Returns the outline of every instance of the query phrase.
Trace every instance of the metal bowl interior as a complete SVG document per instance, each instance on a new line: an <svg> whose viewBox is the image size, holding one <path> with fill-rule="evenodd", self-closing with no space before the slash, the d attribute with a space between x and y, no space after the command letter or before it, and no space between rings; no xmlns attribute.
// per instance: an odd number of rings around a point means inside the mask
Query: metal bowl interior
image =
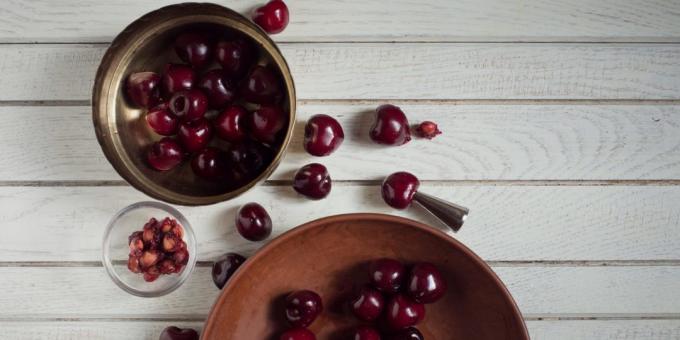
<svg viewBox="0 0 680 340"><path fill-rule="evenodd" d="M397 258L407 263L426 261L435 264L442 272L449 288L443 298L435 303L427 305L425 319L418 326L426 339L529 340L521 313L506 288L485 262L458 241L431 227L409 219L381 214L350 214L329 217L307 223L284 234L271 242L246 261L228 282L212 309L202 335L203 340L220 339L246 340L251 339L278 339L277 335L286 329L282 301L293 290L308 289L318 292L324 301L324 312L309 328L321 339L349 339L347 332L359 322L343 307L353 286L368 283L367 261L383 257Z"/></svg>
<svg viewBox="0 0 680 340"><path fill-rule="evenodd" d="M266 178L272 173L280 161L290 140L295 119L295 91L292 77L286 61L274 43L265 33L243 16L226 8L212 4L187 3L165 7L147 14L131 24L115 39L102 60L97 74L93 91L93 119L98 140L107 158L121 176L137 189L157 199L172 203L187 205L205 205L227 200L240 194ZM288 124L282 142L274 147L275 157L261 174L252 174L253 179L244 185L238 186L225 181L215 182L204 180L194 175L188 161L171 171L159 172L148 167L145 158L145 152L152 143L160 138L147 125L144 118L145 110L131 107L126 99L124 81L129 74L141 71L160 71L167 62L180 62L171 45L178 34L188 30L200 30L209 32L214 36L228 38L238 36L251 41L259 50L259 64L266 64L276 71L282 80L285 94L281 105L288 116ZM213 144L224 147L227 143L214 138Z"/></svg>

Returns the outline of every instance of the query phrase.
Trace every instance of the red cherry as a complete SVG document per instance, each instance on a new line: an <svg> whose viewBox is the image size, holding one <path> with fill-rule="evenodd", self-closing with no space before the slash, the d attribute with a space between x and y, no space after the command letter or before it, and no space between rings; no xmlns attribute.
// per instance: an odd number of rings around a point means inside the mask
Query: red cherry
<svg viewBox="0 0 680 340"><path fill-rule="evenodd" d="M182 162L183 156L183 151L179 144L171 138L165 137L152 145L147 154L147 162L155 169L161 171L166 171L172 169Z"/></svg>
<svg viewBox="0 0 680 340"><path fill-rule="evenodd" d="M178 128L179 122L177 117L162 106L159 106L152 109L148 112L146 116L146 120L149 126L157 133L161 135L168 136L176 134Z"/></svg>
<svg viewBox="0 0 680 340"><path fill-rule="evenodd" d="M199 335L195 330L191 329L183 329L173 326L171 326L164 329L161 334L159 340L199 340Z"/></svg>
<svg viewBox="0 0 680 340"><path fill-rule="evenodd" d="M325 166L318 163L312 163L306 165L299 169L294 178L293 188L299 193L311 199L321 199L326 197L330 193L332 185L331 178Z"/></svg>
<svg viewBox="0 0 680 340"><path fill-rule="evenodd" d="M438 128L437 124L431 121L424 121L416 128L416 132L418 136L424 138L431 139L442 133Z"/></svg>
<svg viewBox="0 0 680 340"><path fill-rule="evenodd" d="M254 12L252 17L254 22L260 26L264 31L270 34L276 34L282 32L288 24L289 20L289 12L285 3L280 0L271 0L265 5L256 9Z"/></svg>
<svg viewBox="0 0 680 340"><path fill-rule="evenodd" d="M234 82L221 70L212 70L203 75L198 85L207 95L209 101L210 107L218 109L223 108L229 104L230 102L234 100L236 92Z"/></svg>
<svg viewBox="0 0 680 340"><path fill-rule="evenodd" d="M210 41L205 35L194 32L180 34L175 41L175 51L181 60L195 67L199 68L208 64L212 55L212 51Z"/></svg>
<svg viewBox="0 0 680 340"><path fill-rule="evenodd" d="M244 80L240 89L240 93L246 101L259 104L271 104L277 101L281 97L282 87L280 78L270 69L259 65L254 67Z"/></svg>
<svg viewBox="0 0 680 340"><path fill-rule="evenodd" d="M228 167L226 155L219 149L211 147L207 147L196 154L192 160L191 164L193 172L200 177L210 180L216 180L226 175L227 167Z"/></svg>
<svg viewBox="0 0 680 340"><path fill-rule="evenodd" d="M212 128L208 121L203 118L193 120L184 122L180 124L179 132L178 133L179 139L187 152L196 152L206 147L212 137Z"/></svg>
<svg viewBox="0 0 680 340"><path fill-rule="evenodd" d="M406 144L411 140L409 123L404 113L399 107L392 105L381 105L376 110L376 119L371 128L370 137L376 143L396 146Z"/></svg>
<svg viewBox="0 0 680 340"><path fill-rule="evenodd" d="M377 289L388 294L393 294L398 292L403 285L405 277L405 269L403 264L395 259L381 258L371 262L369 268L369 279L372 285Z"/></svg>
<svg viewBox="0 0 680 340"><path fill-rule="evenodd" d="M159 86L161 79L159 75L153 72L139 72L137 73L130 74L127 80L126 87L127 94L130 100L138 107L148 108L157 105L160 100L160 95Z"/></svg>
<svg viewBox="0 0 680 340"><path fill-rule="evenodd" d="M298 328L289 329L280 335L279 340L316 340L315 334L305 328L300 327Z"/></svg>
<svg viewBox="0 0 680 340"><path fill-rule="evenodd" d="M170 110L177 116L186 120L192 120L204 117L206 111L208 106L208 100L205 94L199 90L195 89L185 90L174 93L170 100L169 105Z"/></svg>
<svg viewBox="0 0 680 340"><path fill-rule="evenodd" d="M361 320L366 321L372 321L377 319L382 313L384 305L384 299L381 292L368 286L364 286L358 290L350 301L350 307L354 315Z"/></svg>
<svg viewBox="0 0 680 340"><path fill-rule="evenodd" d="M323 310L322 298L315 292L308 290L301 290L290 293L285 300L285 317L289 324L294 327L307 327L313 323L316 318L320 315Z"/></svg>
<svg viewBox="0 0 680 340"><path fill-rule="evenodd" d="M406 172L397 172L390 175L383 181L381 191L382 189L382 197L387 204L397 209L404 209L410 206L413 198L419 187L420 183L417 177L410 173Z"/></svg>
<svg viewBox="0 0 680 340"><path fill-rule="evenodd" d="M243 39L238 39L230 41L222 41L217 43L215 52L217 62L221 65L224 72L230 76L239 77L243 76L257 58L257 51L251 43Z"/></svg>
<svg viewBox="0 0 680 340"><path fill-rule="evenodd" d="M400 330L418 324L425 316L425 310L424 305L418 303L403 295L399 294L390 298L385 308L387 325L393 330Z"/></svg>
<svg viewBox="0 0 680 340"><path fill-rule="evenodd" d="M254 139L261 142L270 144L276 142L279 132L286 126L286 116L280 108L275 106L261 106L261 107L248 116L249 120L249 127L251 135Z"/></svg>
<svg viewBox="0 0 680 340"><path fill-rule="evenodd" d="M219 137L227 141L235 143L236 142L240 142L244 140L246 136L245 126L248 113L242 106L235 105L228 108L218 115L214 121L215 129Z"/></svg>
<svg viewBox="0 0 680 340"><path fill-rule="evenodd" d="M406 286L409 295L417 302L426 304L435 302L441 298L445 293L447 288L446 282L437 267L430 263L418 263L413 266Z"/></svg>
<svg viewBox="0 0 680 340"><path fill-rule="evenodd" d="M367 326L360 326L353 330L352 336L350 340L381 340L379 332L375 329L371 327Z"/></svg>
<svg viewBox="0 0 680 340"><path fill-rule="evenodd" d="M195 74L192 68L186 65L176 64L166 64L162 79L162 83L164 92L166 95L170 95L178 91L191 89L194 85L195 79Z"/></svg>
<svg viewBox="0 0 680 340"><path fill-rule="evenodd" d="M245 239L252 241L261 241L267 238L271 234L272 228L272 222L270 216L262 206L256 203L252 202L244 205L237 211L235 223L238 231Z"/></svg>
<svg viewBox="0 0 680 340"><path fill-rule="evenodd" d="M417 328L413 327L409 327L407 328L392 334L389 336L391 337L386 340L424 340L424 336L422 334Z"/></svg>
<svg viewBox="0 0 680 340"><path fill-rule="evenodd" d="M226 283L235 272L246 260L246 258L238 254L234 253L227 253L214 262L212 269L212 277L215 284L219 289L222 289Z"/></svg>
<svg viewBox="0 0 680 340"><path fill-rule="evenodd" d="M315 156L326 156L330 154L340 147L344 139L344 133L340 124L333 118L327 115L319 114L311 117L308 121L305 127L304 140L304 147L307 152Z"/></svg>

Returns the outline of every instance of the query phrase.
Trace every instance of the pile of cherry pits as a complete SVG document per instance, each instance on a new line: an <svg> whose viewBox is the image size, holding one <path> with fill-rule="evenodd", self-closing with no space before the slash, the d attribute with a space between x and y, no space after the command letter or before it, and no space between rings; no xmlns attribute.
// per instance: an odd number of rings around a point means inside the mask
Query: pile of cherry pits
<svg viewBox="0 0 680 340"><path fill-rule="evenodd" d="M415 326L425 318L425 304L434 303L443 297L447 289L447 284L437 267L430 263L424 262L413 264L408 272L403 263L395 259L382 258L370 262L368 275L369 283L358 287L347 302L348 309L363 324L353 329L346 338L356 340L424 340L423 335ZM315 292L308 290L301 290L290 293L285 300L285 318L291 328L280 335L279 340L316 340L314 333L307 329L323 311L323 303L321 297Z"/></svg>

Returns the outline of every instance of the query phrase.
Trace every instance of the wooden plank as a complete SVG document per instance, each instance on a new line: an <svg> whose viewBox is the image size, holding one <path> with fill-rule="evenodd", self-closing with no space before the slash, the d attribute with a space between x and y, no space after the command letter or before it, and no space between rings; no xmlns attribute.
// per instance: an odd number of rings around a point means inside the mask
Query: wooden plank
<svg viewBox="0 0 680 340"><path fill-rule="evenodd" d="M427 183L421 186L421 190L470 207L472 211L465 225L456 237L488 261L676 260L680 258L680 213L676 203L680 201L680 186L452 186ZM0 220L4 230L12 230L0 237L0 261L100 261L103 228L114 213L128 204L148 198L129 187L1 187L0 192ZM336 184L330 196L322 201L309 201L299 196L288 186L260 186L238 198L223 204L204 207L179 207L197 231L199 260L211 260L229 250L250 254L262 245L246 241L237 234L233 225L234 212L242 204L253 201L260 203L269 211L274 223L274 236L302 223L329 215L356 212L375 212L401 215L440 227L437 221L418 207L403 211L392 210L383 203L377 187Z"/></svg>
<svg viewBox="0 0 680 340"><path fill-rule="evenodd" d="M8 339L19 340L51 339L70 340L79 340L85 338L104 340L157 340L160 333L164 328L170 325L198 330L202 330L203 322L169 321L124 321L113 320L109 321L75 321L55 322L18 321L0 321L0 328ZM532 340L580 340L603 339L638 340L675 340L680 339L680 320L585 320L581 321L526 321Z"/></svg>
<svg viewBox="0 0 680 340"><path fill-rule="evenodd" d="M199 267L185 284L172 294L154 299L154 304L147 299L132 296L115 286L101 268L82 267L42 268L0 267L0 284L7 293L0 295L0 304L13 307L0 311L0 318L49 317L78 318L87 316L104 317L180 317L184 315L206 316L219 291L213 284L210 273L211 268ZM620 313L633 314L656 313L680 313L680 267L658 267L503 267L494 269L506 284L525 315L578 314L603 314Z"/></svg>
<svg viewBox="0 0 680 340"><path fill-rule="evenodd" d="M680 45L658 44L439 44L426 43L409 44L282 44L281 48L290 65L295 78L299 99L680 99ZM0 100L88 100L97 66L106 47L102 45L0 45L0 71L3 75L3 81L0 85Z"/></svg>
<svg viewBox="0 0 680 340"><path fill-rule="evenodd" d="M595 339L642 340L676 340L680 339L680 320L593 320L563 321L531 321L527 322L528 329L533 340L590 340Z"/></svg>
<svg viewBox="0 0 680 340"><path fill-rule="evenodd" d="M270 179L289 180L301 165L319 161L327 166L334 180L372 180L379 179L396 170L395 159L409 159L400 165L401 169L411 171L423 180L623 180L680 179L680 132L679 105L401 105L413 123L425 120L435 120L445 133L432 140L417 139L401 147L380 147L370 141L368 131L376 104L326 105L304 104L299 108L294 138L284 160ZM95 138L88 107L0 107L0 114L4 122L0 127L0 144L5 162L0 163L0 181L26 181L121 180L105 158ZM336 116L346 131L346 138L341 148L330 157L320 158L311 156L304 151L302 144L305 122L312 114L325 113Z"/></svg>
<svg viewBox="0 0 680 340"><path fill-rule="evenodd" d="M603 41L633 40L638 41L678 41L680 33L677 23L680 18L680 3L673 1L612 0L600 1L579 0L566 2L554 0L513 1L489 0L476 1L470 0L453 1L441 0L416 1L410 0L394 0L387 7L384 3L355 0L314 1L310 0L288 1L291 14L291 23L284 33L273 37L279 41L545 41ZM108 42L129 23L146 12L174 2L169 0L151 0L142 2L127 0L103 3L92 0L69 0L56 2L47 0L22 1L16 0L5 0L0 11L0 42ZM244 1L228 0L219 3L246 14L263 1Z"/></svg>

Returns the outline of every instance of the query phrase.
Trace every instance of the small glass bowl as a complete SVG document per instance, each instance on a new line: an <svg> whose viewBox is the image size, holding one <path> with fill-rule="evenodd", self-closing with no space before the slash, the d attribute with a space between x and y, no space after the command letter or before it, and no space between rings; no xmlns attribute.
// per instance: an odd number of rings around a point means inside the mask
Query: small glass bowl
<svg viewBox="0 0 680 340"><path fill-rule="evenodd" d="M107 227L104 235L102 251L102 262L112 280L122 289L131 294L142 297L157 297L165 295L175 290L185 282L192 272L196 263L196 241L194 233L189 223L181 213L171 206L158 202L145 201L136 203L126 207L113 216ZM174 218L180 223L184 231L183 239L186 243L189 254L188 264L179 273L159 276L155 282L145 282L142 274L130 272L127 266L129 251L128 237L135 231L141 231L145 223L153 217L160 221L166 217Z"/></svg>

